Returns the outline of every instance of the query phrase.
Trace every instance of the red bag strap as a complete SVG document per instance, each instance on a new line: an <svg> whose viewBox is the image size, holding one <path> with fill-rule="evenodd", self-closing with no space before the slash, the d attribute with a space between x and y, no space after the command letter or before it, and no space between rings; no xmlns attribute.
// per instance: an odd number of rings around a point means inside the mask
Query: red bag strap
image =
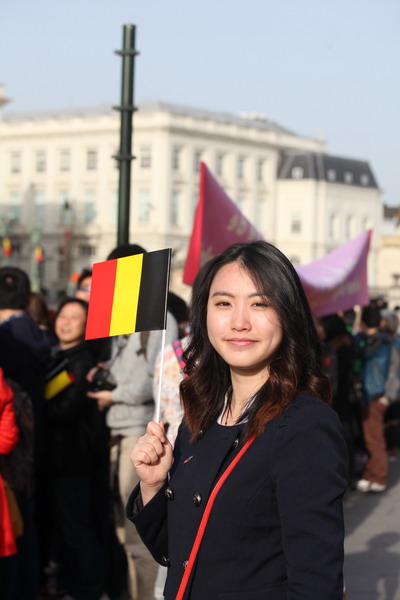
<svg viewBox="0 0 400 600"><path fill-rule="evenodd" d="M228 466L219 479L214 487L208 500L201 520L198 529L190 554L185 571L180 584L176 598L176 600L183 600L183 599L187 586L202 540L214 502L222 486L228 477L255 439L255 435L246 442L236 456Z"/></svg>

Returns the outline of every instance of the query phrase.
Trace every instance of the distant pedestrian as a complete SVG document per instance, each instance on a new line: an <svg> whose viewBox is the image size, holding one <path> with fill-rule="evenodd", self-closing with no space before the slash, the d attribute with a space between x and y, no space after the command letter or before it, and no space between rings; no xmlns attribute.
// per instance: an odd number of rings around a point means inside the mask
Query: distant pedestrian
<svg viewBox="0 0 400 600"><path fill-rule="evenodd" d="M357 489L362 492L383 492L387 489L388 467L384 429L384 419L389 403L385 393L386 382L389 370L391 347L391 339L389 333L380 330L381 316L380 309L375 305L370 305L363 308L361 317L362 331L361 375L362 389L362 425L364 439L368 453L368 459L360 480L357 484Z"/></svg>

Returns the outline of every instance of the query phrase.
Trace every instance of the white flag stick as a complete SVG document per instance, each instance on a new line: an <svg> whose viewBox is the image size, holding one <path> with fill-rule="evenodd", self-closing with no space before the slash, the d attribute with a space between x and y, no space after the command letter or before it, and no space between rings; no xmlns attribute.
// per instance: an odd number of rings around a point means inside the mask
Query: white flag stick
<svg viewBox="0 0 400 600"><path fill-rule="evenodd" d="M161 356L160 359L159 375L158 390L155 406L154 422L158 423L160 419L161 407L161 396L163 377L164 355L165 351L166 329L162 330L162 332Z"/></svg>

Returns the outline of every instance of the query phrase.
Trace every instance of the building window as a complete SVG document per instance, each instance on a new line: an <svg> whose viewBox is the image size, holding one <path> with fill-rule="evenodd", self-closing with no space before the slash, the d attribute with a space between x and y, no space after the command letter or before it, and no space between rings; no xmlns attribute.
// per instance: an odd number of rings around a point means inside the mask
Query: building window
<svg viewBox="0 0 400 600"><path fill-rule="evenodd" d="M9 209L9 214L10 220L14 221L16 223L20 223L21 219L21 205L10 204ZM13 248L13 252L14 254L14 250Z"/></svg>
<svg viewBox="0 0 400 600"><path fill-rule="evenodd" d="M45 219L45 205L43 204L35 204L34 209L34 220L42 225L44 223Z"/></svg>
<svg viewBox="0 0 400 600"><path fill-rule="evenodd" d="M21 156L20 152L12 152L11 155L11 173L20 173L21 171Z"/></svg>
<svg viewBox="0 0 400 600"><path fill-rule="evenodd" d="M95 205L96 201L96 194L94 190L86 190L85 195L83 209L83 219L85 224L89 224L94 222L96 215Z"/></svg>
<svg viewBox="0 0 400 600"><path fill-rule="evenodd" d="M96 170L97 168L97 150L89 149L91 150L87 150L87 155L86 166L87 170Z"/></svg>
<svg viewBox="0 0 400 600"><path fill-rule="evenodd" d="M139 222L144 223L148 223L150 220L150 189L139 189L137 199L137 218Z"/></svg>
<svg viewBox="0 0 400 600"><path fill-rule="evenodd" d="M43 224L45 219L45 197L43 191L34 191L34 213L33 215L34 221Z"/></svg>
<svg viewBox="0 0 400 600"><path fill-rule="evenodd" d="M221 153L217 153L216 158L216 175L219 176L223 176L224 174L224 154Z"/></svg>
<svg viewBox="0 0 400 600"><path fill-rule="evenodd" d="M369 184L369 176L366 174L362 174L360 177L360 181L362 186L368 186Z"/></svg>
<svg viewBox="0 0 400 600"><path fill-rule="evenodd" d="M12 253L14 257L14 258L18 258L22 257L22 245L18 243L13 242L12 245Z"/></svg>
<svg viewBox="0 0 400 600"><path fill-rule="evenodd" d="M144 146L140 148L140 167L144 169L151 168L151 148L148 146Z"/></svg>
<svg viewBox="0 0 400 600"><path fill-rule="evenodd" d="M181 198L181 194L180 190L173 190L171 195L170 214L170 223L175 226L179 225L180 211Z"/></svg>
<svg viewBox="0 0 400 600"><path fill-rule="evenodd" d="M89 258L95 256L97 251L95 246L87 244L82 244L80 245L79 246L79 256L83 258Z"/></svg>
<svg viewBox="0 0 400 600"><path fill-rule="evenodd" d="M244 213L246 204L246 198L242 196L239 196L237 199L236 203L241 212Z"/></svg>
<svg viewBox="0 0 400 600"><path fill-rule="evenodd" d="M196 173L200 171L200 163L202 159L202 152L201 150L197 150L194 152L193 161L193 166L194 170Z"/></svg>
<svg viewBox="0 0 400 600"><path fill-rule="evenodd" d="M177 146L174 146L172 150L172 168L175 172L176 171L180 170L181 148Z"/></svg>
<svg viewBox="0 0 400 600"><path fill-rule="evenodd" d="M46 170L46 153L43 151L37 151L36 154L36 172L45 172Z"/></svg>
<svg viewBox="0 0 400 600"><path fill-rule="evenodd" d="M11 192L9 198L10 202L9 207L10 218L16 222L20 222L21 216L21 192Z"/></svg>
<svg viewBox="0 0 400 600"><path fill-rule="evenodd" d="M192 216L194 216L196 211L199 199L199 194L198 190L196 190L193 192L192 201Z"/></svg>
<svg viewBox="0 0 400 600"><path fill-rule="evenodd" d="M344 174L344 180L346 184L352 184L353 180L353 174L351 172L347 171Z"/></svg>
<svg viewBox="0 0 400 600"><path fill-rule="evenodd" d="M58 191L58 199L59 205L64 206L67 201L68 203L69 197L69 195L68 190L64 189Z"/></svg>
<svg viewBox="0 0 400 600"><path fill-rule="evenodd" d="M347 240L348 239L350 239L355 236L355 221L354 217L351 215L346 218L345 231Z"/></svg>
<svg viewBox="0 0 400 600"><path fill-rule="evenodd" d="M333 169L328 169L327 172L327 177L328 181L332 182L336 180L336 171Z"/></svg>
<svg viewBox="0 0 400 600"><path fill-rule="evenodd" d="M238 159L237 164L237 173L238 179L242 180L244 178L245 164L245 158L244 156L240 156Z"/></svg>
<svg viewBox="0 0 400 600"><path fill-rule="evenodd" d="M257 163L257 181L259 182L263 182L264 180L265 175L264 171L265 167L265 161L261 159L259 159Z"/></svg>
<svg viewBox="0 0 400 600"><path fill-rule="evenodd" d="M295 234L301 233L302 226L301 217L299 214L293 214L291 220L291 232Z"/></svg>
<svg viewBox="0 0 400 600"><path fill-rule="evenodd" d="M363 220L363 230L365 231L371 229L372 229L372 221L370 217L365 217Z"/></svg>
<svg viewBox="0 0 400 600"><path fill-rule="evenodd" d="M304 170L303 168L299 166L294 166L296 167L293 167L291 172L292 176L293 179L297 179L298 180L303 178L304 174Z"/></svg>
<svg viewBox="0 0 400 600"><path fill-rule="evenodd" d="M339 223L339 219L337 214L334 213L330 215L329 220L329 236L331 239L335 239L338 237L339 229L338 225Z"/></svg>
<svg viewBox="0 0 400 600"><path fill-rule="evenodd" d="M264 198L257 198L255 208L255 220L256 226L261 228L262 230L262 227L266 220L266 202Z"/></svg>
<svg viewBox="0 0 400 600"><path fill-rule="evenodd" d="M60 171L61 171L65 172L70 171L70 151L64 149L60 151L60 157L59 155L60 161Z"/></svg>

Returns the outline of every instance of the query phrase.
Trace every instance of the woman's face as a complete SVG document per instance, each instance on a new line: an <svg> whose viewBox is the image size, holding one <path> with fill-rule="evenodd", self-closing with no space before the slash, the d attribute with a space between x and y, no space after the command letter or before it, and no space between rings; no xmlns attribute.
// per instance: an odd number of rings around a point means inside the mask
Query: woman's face
<svg viewBox="0 0 400 600"><path fill-rule="evenodd" d="M65 348L71 347L78 344L84 340L86 323L86 312L83 306L75 302L71 302L63 306L63 307L57 316L55 323L55 332L58 338L60 347Z"/></svg>
<svg viewBox="0 0 400 600"><path fill-rule="evenodd" d="M278 315L269 303L268 298L261 296L255 284L243 266L236 261L222 267L215 276L211 284L207 307L207 328L210 341L217 353L221 356L234 372L249 375L261 375L265 381L268 377L268 364L277 351L281 343L283 334Z"/></svg>

